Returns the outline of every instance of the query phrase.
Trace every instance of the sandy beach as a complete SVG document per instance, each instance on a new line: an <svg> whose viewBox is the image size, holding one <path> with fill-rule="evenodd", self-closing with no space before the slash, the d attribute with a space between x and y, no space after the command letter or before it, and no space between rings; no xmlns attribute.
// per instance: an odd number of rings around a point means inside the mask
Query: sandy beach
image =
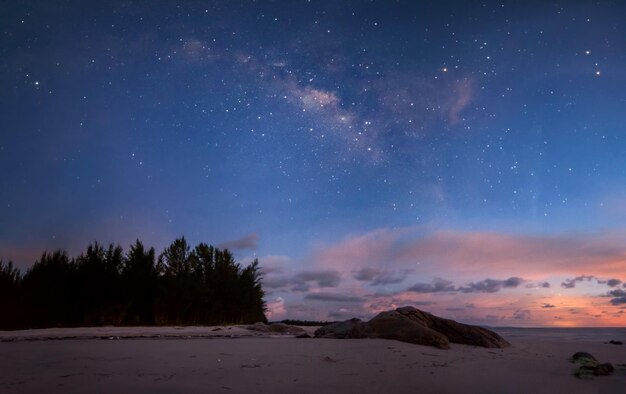
<svg viewBox="0 0 626 394"><path fill-rule="evenodd" d="M568 359L572 354L579 351L589 352L602 362L611 362L615 366L626 364L626 346L606 344L593 330L571 341L567 335L541 330L501 330L504 337L508 333L512 346L505 349L490 349L453 344L451 349L445 350L382 339L299 339L289 335L274 335L246 330L242 327L193 327L121 328L96 328L31 330L0 332L0 391L10 393L39 392L155 392L320 393L407 393L416 391L430 393L477 392L484 393L619 393L626 383L626 369L618 367L613 375L580 380L572 375L575 367ZM605 335L618 335L625 330L616 330ZM570 330L569 337L576 338L576 330ZM315 328L305 328L311 333Z"/></svg>

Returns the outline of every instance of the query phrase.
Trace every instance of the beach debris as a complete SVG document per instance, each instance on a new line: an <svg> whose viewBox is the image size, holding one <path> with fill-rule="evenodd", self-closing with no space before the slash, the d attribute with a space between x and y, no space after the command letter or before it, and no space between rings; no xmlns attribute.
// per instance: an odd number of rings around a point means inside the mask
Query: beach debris
<svg viewBox="0 0 626 394"><path fill-rule="evenodd" d="M592 354L585 352L577 352L571 357L571 361L579 365L573 374L579 378L590 378L593 376L609 376L614 370L612 363L600 363Z"/></svg>
<svg viewBox="0 0 626 394"><path fill-rule="evenodd" d="M610 339L609 344L618 345L622 345L623 343L622 341L612 340L611 341Z"/></svg>
<svg viewBox="0 0 626 394"><path fill-rule="evenodd" d="M256 364L245 364L241 365L241 368L260 368L261 366L262 365L258 364L254 363Z"/></svg>
<svg viewBox="0 0 626 394"><path fill-rule="evenodd" d="M391 311L381 312L367 323L355 318L342 322L330 324L315 330L315 338L373 338L394 339L400 341L446 349L450 343L464 344L490 348L501 348L511 346L508 342L494 332L481 327L463 324L452 320L441 318L412 307L404 307Z"/></svg>

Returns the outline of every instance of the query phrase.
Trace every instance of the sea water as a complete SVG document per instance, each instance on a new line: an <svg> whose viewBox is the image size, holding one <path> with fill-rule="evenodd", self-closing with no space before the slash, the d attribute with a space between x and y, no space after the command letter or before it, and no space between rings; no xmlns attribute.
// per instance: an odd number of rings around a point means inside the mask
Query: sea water
<svg viewBox="0 0 626 394"><path fill-rule="evenodd" d="M509 341L534 339L539 341L560 342L588 342L593 343L614 341L620 341L626 344L626 327L616 328L523 328L501 327L490 328Z"/></svg>

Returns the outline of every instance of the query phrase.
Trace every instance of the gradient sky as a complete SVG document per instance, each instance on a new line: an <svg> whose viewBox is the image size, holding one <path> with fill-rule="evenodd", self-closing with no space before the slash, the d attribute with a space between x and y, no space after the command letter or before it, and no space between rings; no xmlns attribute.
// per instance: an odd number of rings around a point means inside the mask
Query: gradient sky
<svg viewBox="0 0 626 394"><path fill-rule="evenodd" d="M159 250L183 234L193 245L201 241L231 248L243 264L258 256L264 271L270 318L335 319L370 316L382 310L407 304L469 323L524 326L626 326L626 171L626 5L620 2L288 1L267 2L203 1L12 1L2 3L0 21L0 257L26 269L43 250L62 248L76 256L92 241L119 243L126 248L136 237Z"/></svg>

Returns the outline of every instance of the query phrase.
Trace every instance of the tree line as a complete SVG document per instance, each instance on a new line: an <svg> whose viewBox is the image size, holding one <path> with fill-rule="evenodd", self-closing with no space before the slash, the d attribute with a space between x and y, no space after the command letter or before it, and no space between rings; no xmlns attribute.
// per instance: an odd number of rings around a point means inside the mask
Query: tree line
<svg viewBox="0 0 626 394"><path fill-rule="evenodd" d="M138 239L126 254L121 247L111 244L106 248L96 242L88 246L87 250L76 258L70 258L65 251L45 252L23 275L11 262L5 263L0 259L0 329L117 325L192 325L243 324L266 321L260 270L258 259L244 267L236 263L231 252L201 243L192 249L183 237L176 240L157 257L154 248L147 249Z"/></svg>

